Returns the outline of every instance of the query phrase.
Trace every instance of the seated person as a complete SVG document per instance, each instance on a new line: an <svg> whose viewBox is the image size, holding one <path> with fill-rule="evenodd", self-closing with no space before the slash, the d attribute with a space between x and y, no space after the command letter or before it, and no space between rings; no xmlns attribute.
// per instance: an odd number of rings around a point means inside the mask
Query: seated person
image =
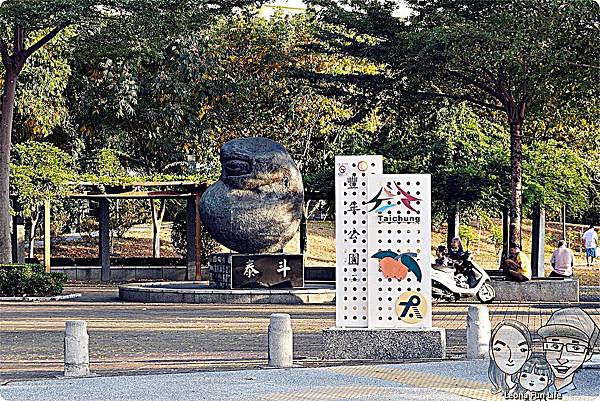
<svg viewBox="0 0 600 401"><path fill-rule="evenodd" d="M521 282L531 280L531 269L529 260L525 253L521 251L519 245L515 243L511 243L510 248L510 253L509 258L504 261L502 265L502 269L506 277L510 280Z"/></svg>
<svg viewBox="0 0 600 401"><path fill-rule="evenodd" d="M436 250L436 255L435 264L439 266L447 266L450 264L450 260L447 256L447 248L443 245L439 245Z"/></svg>
<svg viewBox="0 0 600 401"><path fill-rule="evenodd" d="M553 270L548 277L557 278L572 278L573 276L574 255L571 249L566 246L565 240L559 240L557 245L557 249L553 253L551 258L551 262Z"/></svg>
<svg viewBox="0 0 600 401"><path fill-rule="evenodd" d="M463 249L461 241L459 237L456 237L452 239L449 251L448 252L448 257L453 260L458 261L462 260L462 258L465 254L464 250Z"/></svg>

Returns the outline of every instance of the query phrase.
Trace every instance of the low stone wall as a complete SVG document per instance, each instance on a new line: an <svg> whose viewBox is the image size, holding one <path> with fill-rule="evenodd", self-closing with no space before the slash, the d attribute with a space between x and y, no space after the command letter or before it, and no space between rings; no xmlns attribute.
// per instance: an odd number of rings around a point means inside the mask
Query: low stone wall
<svg viewBox="0 0 600 401"><path fill-rule="evenodd" d="M160 282L158 283L136 283L119 286L119 298L124 301L151 303L182 303L211 304L327 304L335 302L335 288L318 288L284 289L271 290L267 289L211 289L201 282Z"/></svg>
<svg viewBox="0 0 600 401"><path fill-rule="evenodd" d="M110 271L110 277L111 281L128 281L151 280L158 280L181 281L186 280L187 272L187 266L111 266ZM52 266L50 271L64 273L70 281L101 281L101 266L77 266Z"/></svg>
<svg viewBox="0 0 600 401"><path fill-rule="evenodd" d="M521 283L505 280L492 280L492 284L496 292L496 297L494 302L509 301L544 302L579 302L579 281L576 279L538 279L534 278L533 280Z"/></svg>

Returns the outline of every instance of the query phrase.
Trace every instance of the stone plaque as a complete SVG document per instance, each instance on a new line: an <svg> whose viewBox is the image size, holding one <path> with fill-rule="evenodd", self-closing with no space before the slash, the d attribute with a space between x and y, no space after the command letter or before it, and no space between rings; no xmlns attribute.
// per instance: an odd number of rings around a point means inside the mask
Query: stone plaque
<svg viewBox="0 0 600 401"><path fill-rule="evenodd" d="M267 288L271 289L286 288L304 288L304 270L302 254L281 254L217 254L211 255L209 268L210 272L210 286L217 288L232 288L236 289L245 288Z"/></svg>

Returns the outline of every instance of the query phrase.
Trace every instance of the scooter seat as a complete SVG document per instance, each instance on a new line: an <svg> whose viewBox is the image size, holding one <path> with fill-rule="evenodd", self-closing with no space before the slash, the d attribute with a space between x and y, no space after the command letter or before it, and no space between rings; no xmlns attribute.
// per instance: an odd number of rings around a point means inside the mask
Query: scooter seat
<svg viewBox="0 0 600 401"><path fill-rule="evenodd" d="M454 274L456 270L454 267L432 264L432 268L439 271L446 273Z"/></svg>

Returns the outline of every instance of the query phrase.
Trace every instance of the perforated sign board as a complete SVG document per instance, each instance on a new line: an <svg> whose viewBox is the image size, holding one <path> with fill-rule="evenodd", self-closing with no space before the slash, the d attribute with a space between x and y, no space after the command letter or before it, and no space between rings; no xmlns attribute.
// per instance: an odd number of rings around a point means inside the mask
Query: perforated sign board
<svg viewBox="0 0 600 401"><path fill-rule="evenodd" d="M367 178L375 174L381 174L383 169L382 162L382 156L336 156L335 162L336 214L336 327L368 327L367 278L368 251L367 242Z"/></svg>
<svg viewBox="0 0 600 401"><path fill-rule="evenodd" d="M416 174L404 175L379 174L368 176L367 220L368 224L368 258L367 276L368 288L368 328L417 328L432 327L431 314L431 190L430 175Z"/></svg>

